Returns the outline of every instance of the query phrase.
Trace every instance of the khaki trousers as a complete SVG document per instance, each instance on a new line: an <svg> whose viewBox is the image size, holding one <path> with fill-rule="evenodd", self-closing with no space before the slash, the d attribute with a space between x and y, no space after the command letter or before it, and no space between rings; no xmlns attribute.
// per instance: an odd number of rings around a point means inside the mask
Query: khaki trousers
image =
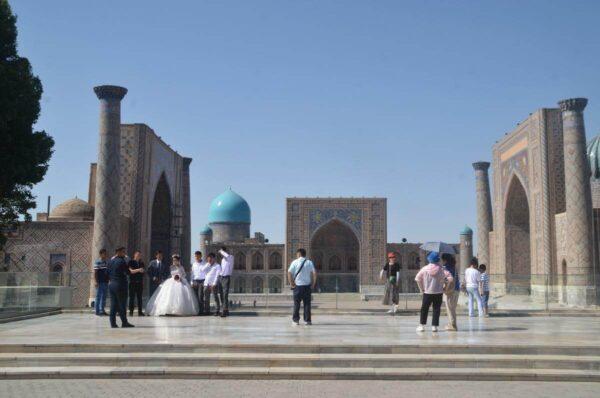
<svg viewBox="0 0 600 398"><path fill-rule="evenodd" d="M447 314L449 318L449 324L456 328L457 328L456 321L456 313L457 303L459 298L460 292L455 290L450 294L446 294L446 308Z"/></svg>

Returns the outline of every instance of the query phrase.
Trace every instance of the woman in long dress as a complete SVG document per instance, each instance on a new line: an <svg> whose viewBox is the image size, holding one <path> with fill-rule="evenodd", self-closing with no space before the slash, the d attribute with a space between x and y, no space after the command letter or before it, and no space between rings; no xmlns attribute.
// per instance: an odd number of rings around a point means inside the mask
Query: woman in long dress
<svg viewBox="0 0 600 398"><path fill-rule="evenodd" d="M384 266L380 273L381 279L385 278L385 283L386 281L384 296L382 303L384 305L391 305L391 309L387 312L390 314L396 314L398 310L399 298L399 286L398 275L400 271L400 266L397 261L396 254L391 251L388 255L388 261Z"/></svg>
<svg viewBox="0 0 600 398"><path fill-rule="evenodd" d="M148 302L146 308L146 314L150 316L172 315L183 316L188 316L197 315L198 311L198 304L197 299L189 283L186 278L184 269L180 262L180 257L177 255L173 255L173 264L171 267L171 277L162 283L156 290Z"/></svg>

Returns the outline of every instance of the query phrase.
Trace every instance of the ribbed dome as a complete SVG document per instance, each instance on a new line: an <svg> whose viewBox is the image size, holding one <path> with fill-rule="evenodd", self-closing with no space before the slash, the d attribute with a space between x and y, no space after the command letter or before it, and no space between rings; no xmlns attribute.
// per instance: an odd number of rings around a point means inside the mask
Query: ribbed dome
<svg viewBox="0 0 600 398"><path fill-rule="evenodd" d="M463 235L472 235L473 233L473 231L469 226L465 225L465 227L461 230L460 234Z"/></svg>
<svg viewBox="0 0 600 398"><path fill-rule="evenodd" d="M230 189L224 192L215 198L210 205L208 219L209 223L241 223L250 224L251 216L250 207L244 198Z"/></svg>
<svg viewBox="0 0 600 398"><path fill-rule="evenodd" d="M87 202L76 197L75 198L67 200L63 202L58 205L52 210L50 214L50 218L61 219L88 220L93 220L94 216L94 207Z"/></svg>
<svg viewBox="0 0 600 398"><path fill-rule="evenodd" d="M206 225L201 229L200 234L203 235L211 235L213 231L212 230L208 225Z"/></svg>
<svg viewBox="0 0 600 398"><path fill-rule="evenodd" d="M600 179L600 134L592 139L589 143L587 147L587 151L588 159L590 165L591 175L593 179Z"/></svg>

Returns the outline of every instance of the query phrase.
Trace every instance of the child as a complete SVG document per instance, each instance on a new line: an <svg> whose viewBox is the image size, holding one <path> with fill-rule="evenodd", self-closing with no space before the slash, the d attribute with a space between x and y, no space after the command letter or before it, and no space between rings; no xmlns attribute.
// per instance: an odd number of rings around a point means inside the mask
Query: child
<svg viewBox="0 0 600 398"><path fill-rule="evenodd" d="M487 317L489 316L488 311L488 305L490 292L489 289L489 275L486 270L486 264L480 264L479 269L481 276L482 287L483 293L482 291L483 311L485 316Z"/></svg>

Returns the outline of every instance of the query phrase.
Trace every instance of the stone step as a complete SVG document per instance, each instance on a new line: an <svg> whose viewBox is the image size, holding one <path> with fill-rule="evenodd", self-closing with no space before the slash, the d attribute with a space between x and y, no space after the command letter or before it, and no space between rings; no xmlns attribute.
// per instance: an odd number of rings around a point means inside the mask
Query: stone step
<svg viewBox="0 0 600 398"><path fill-rule="evenodd" d="M115 367L185 367L218 368L224 367L263 368L369 368L486 368L494 369L507 368L538 369L600 370L600 356L531 355L449 354L313 354L247 353L149 353L8 353L0 354L0 367L83 367L92 366Z"/></svg>
<svg viewBox="0 0 600 398"><path fill-rule="evenodd" d="M470 380L489 381L494 380L529 381L600 382L600 371L578 370L531 369L514 368L510 369L468 368L364 368L266 367L213 367L209 368L191 367L110 367L96 366L92 367L74 366L72 367L36 367L0 368L0 379L78 379L141 378L169 378L192 379L212 378L231 379L302 379L401 380Z"/></svg>
<svg viewBox="0 0 600 398"><path fill-rule="evenodd" d="M369 354L373 355L386 354L463 354L468 353L472 355L556 355L581 356L600 356L600 346L562 345L477 345L459 344L455 345L441 344L369 345L330 344L322 345L303 344L297 345L274 344L158 344L0 344L0 353L139 353L277 353L284 354L288 353L301 354Z"/></svg>

